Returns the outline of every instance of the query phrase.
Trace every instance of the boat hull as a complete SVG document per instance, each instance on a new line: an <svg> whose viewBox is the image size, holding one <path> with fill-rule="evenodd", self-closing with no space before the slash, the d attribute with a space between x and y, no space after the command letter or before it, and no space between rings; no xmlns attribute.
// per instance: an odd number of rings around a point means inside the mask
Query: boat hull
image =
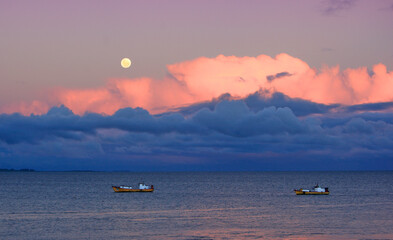
<svg viewBox="0 0 393 240"><path fill-rule="evenodd" d="M152 192L155 190L153 189L126 189L115 186L112 186L113 190L116 192Z"/></svg>
<svg viewBox="0 0 393 240"><path fill-rule="evenodd" d="M307 192L301 191L295 191L296 195L329 195L329 192L315 192L311 191Z"/></svg>

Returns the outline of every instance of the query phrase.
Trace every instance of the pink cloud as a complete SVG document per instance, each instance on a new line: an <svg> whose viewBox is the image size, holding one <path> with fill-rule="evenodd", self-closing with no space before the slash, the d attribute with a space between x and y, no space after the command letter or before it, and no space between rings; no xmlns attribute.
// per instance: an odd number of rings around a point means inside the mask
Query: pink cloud
<svg viewBox="0 0 393 240"><path fill-rule="evenodd" d="M77 89L63 89L57 90L57 101L69 108L76 114L82 114L86 112L92 112L108 114L112 114L120 108L129 107L141 107L155 113L165 110L169 107L181 104L189 104L195 102L193 98L187 93L187 89L174 79L168 78L161 80L155 80L148 78L141 78L137 79L113 79L108 81L107 85L101 88L81 90Z"/></svg>
<svg viewBox="0 0 393 240"><path fill-rule="evenodd" d="M31 102L20 101L22 102L15 103L5 106L0 107L0 113L5 113L10 114L15 112L20 113L24 115L36 114L36 115L45 113L49 111L50 106L46 103L42 101L35 100Z"/></svg>
<svg viewBox="0 0 393 240"><path fill-rule="evenodd" d="M271 88L266 77L272 75L282 72L289 72L293 74L306 72L309 68L306 63L298 59L292 57L286 54L278 54L275 59L265 55L261 55L257 57L244 57L226 56L220 55L215 58L199 58L194 60L171 65L168 66L169 73L187 86L191 94L202 100L207 100L225 93L229 93L236 96L245 96L262 88Z"/></svg>
<svg viewBox="0 0 393 240"><path fill-rule="evenodd" d="M215 58L201 58L168 66L169 72L179 80L185 84L193 95L198 96L198 100L207 100L225 93L229 93L235 96L243 97L262 88L281 92L291 97L301 98L321 103L355 104L393 100L393 72L387 72L386 67L382 64L375 65L373 69L374 75L370 76L366 67L341 71L339 66L331 67L324 66L320 71L309 67L304 61L285 54L280 54L273 58L265 55L261 55L255 58L251 57L226 57L221 55ZM283 77L268 81L267 76L283 72L288 73Z"/></svg>
<svg viewBox="0 0 393 240"><path fill-rule="evenodd" d="M149 78L127 79L112 79L103 87L92 89L57 89L48 95L55 96L52 101L34 101L30 104L22 103L4 107L0 109L3 113L18 112L23 114L44 113L53 105L63 104L75 113L80 114L91 112L113 114L117 109L127 107L142 107L153 113L162 112L172 107L182 106L218 97L226 92L236 97L244 97L261 89L281 92L293 98L301 98L320 103L339 103L347 105L376 102L393 101L393 72L388 72L385 65L379 63L373 67L373 74L369 74L367 68L363 67L351 69L340 70L339 66L330 67L326 66L319 70L312 68L305 62L299 59L283 53L278 55L274 58L264 55L253 57L218 56L214 58L207 58L203 57L167 66L170 77L158 80ZM279 76L273 79L268 80L267 76Z"/></svg>

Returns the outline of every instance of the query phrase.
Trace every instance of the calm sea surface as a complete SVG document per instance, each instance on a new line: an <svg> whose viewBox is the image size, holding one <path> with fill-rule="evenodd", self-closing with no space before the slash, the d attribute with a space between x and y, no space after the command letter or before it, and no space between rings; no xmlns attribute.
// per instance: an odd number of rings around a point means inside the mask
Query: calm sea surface
<svg viewBox="0 0 393 240"><path fill-rule="evenodd" d="M0 172L0 239L393 239L393 172L294 172L188 173L112 173L90 172ZM110 186L122 184L136 185L140 181L155 185L154 193L115 193ZM331 191L329 196L296 196L292 190L297 187L310 188L317 183Z"/></svg>

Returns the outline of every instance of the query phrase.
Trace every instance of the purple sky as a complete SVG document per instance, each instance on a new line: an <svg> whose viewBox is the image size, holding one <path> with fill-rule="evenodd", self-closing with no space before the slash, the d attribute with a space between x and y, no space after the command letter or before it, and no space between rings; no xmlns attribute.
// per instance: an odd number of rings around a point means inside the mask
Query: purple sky
<svg viewBox="0 0 393 240"><path fill-rule="evenodd" d="M0 168L21 168L28 167L45 170L91 169L96 170L340 170L393 169L393 115L393 95L389 94L393 73L393 0L367 1L355 0L303 1L53 1L0 1L0 109L10 109L20 103L44 102L50 111L41 115L29 116L0 112ZM287 54L309 66L304 76L314 70L318 76L310 79L325 80L325 75L335 71L333 66L339 66L340 71L330 78L341 77L345 88L347 81L367 76L367 81L378 81L388 87L370 94L369 101L358 101L357 96L363 96L369 85L348 83L361 93L349 100L332 102L310 94L305 98L287 91L282 93L278 80L293 79L297 74L286 69L285 62L279 66L285 69L270 73L265 78L275 83L276 92L250 91L240 97L230 91L227 95L204 98L191 91L173 112L161 112L159 116L136 107L146 106L120 103L119 111L103 114L99 112L83 115L66 99L55 96L59 92L74 99L80 105L94 98L96 92L113 94L113 88L102 90L111 79L127 79L148 78L161 83L154 89L159 89L169 82L176 82L179 91L185 84L198 83L198 78L181 81L181 73L189 73L193 70L168 69L167 65L186 67L189 60L197 67L220 55L254 58L263 54L273 57L281 53ZM132 58L131 69L122 69L119 64L122 57ZM93 89L87 99L77 94L87 89ZM346 68L356 69L354 75L344 72ZM382 100L374 97L385 90ZM171 97L163 94L162 98L171 102ZM119 100L111 96L109 105ZM194 74L193 76L218 76L212 75ZM387 68L376 67L380 62ZM146 102L142 95L137 101ZM118 85L125 82L112 81ZM340 94L331 90L331 95Z"/></svg>

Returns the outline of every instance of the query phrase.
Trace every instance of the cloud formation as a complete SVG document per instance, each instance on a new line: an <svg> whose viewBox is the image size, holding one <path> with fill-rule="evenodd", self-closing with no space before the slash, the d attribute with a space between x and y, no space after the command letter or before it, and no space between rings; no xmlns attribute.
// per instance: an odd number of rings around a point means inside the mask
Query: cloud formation
<svg viewBox="0 0 393 240"><path fill-rule="evenodd" d="M360 112L379 111L388 111L392 112L393 108L393 102L382 102L378 103L370 103L355 105L349 106L345 108L347 110L345 111L354 112Z"/></svg>
<svg viewBox="0 0 393 240"><path fill-rule="evenodd" d="M278 92L270 92L266 90L261 90L253 93L242 99L249 109L254 112L257 112L272 106L284 108L285 107L290 108L293 113L297 116L305 116L315 114L324 114L329 112L332 110L336 110L338 111L343 107L339 104L329 104L331 105L320 104L298 98L291 98L282 93ZM176 111L186 116L191 115L204 108L210 109L211 110L215 109L217 104L225 100L234 100L239 99L234 97L229 94L224 94L219 97L215 98L210 101L203 102L194 104L184 107L173 109ZM351 107L347 107L345 111L354 111L355 109ZM361 109L362 105L355 105ZM384 108L380 108L381 110Z"/></svg>
<svg viewBox="0 0 393 240"><path fill-rule="evenodd" d="M274 75L270 75L265 78L270 82L274 80L275 79L287 76L289 76L293 75L287 72L280 72L282 73L278 73Z"/></svg>
<svg viewBox="0 0 393 240"><path fill-rule="evenodd" d="M346 11L350 9L355 6L357 0L326 0L323 2L323 6L322 11L325 15L336 15L340 13L341 12Z"/></svg>
<svg viewBox="0 0 393 240"><path fill-rule="evenodd" d="M197 169L260 170L276 169L281 170L328 169L340 170L343 165L348 169L357 169L362 163L363 169L393 169L391 157L393 153L393 115L389 112L366 112L358 110L359 104L353 108L340 105L324 105L300 99L293 99L281 93L260 91L243 98L235 98L229 95L224 95L212 101L181 108L157 115L153 115L142 108L123 108L110 115L91 113L77 115L65 106L51 108L46 114L26 116L19 114L0 114L0 164L5 168L20 168L25 167L49 170L85 169L102 170L174 170ZM365 105L361 109L385 109L385 107Z"/></svg>
<svg viewBox="0 0 393 240"><path fill-rule="evenodd" d="M300 59L284 54L279 54L274 58L264 55L253 57L240 57L219 55L215 58L199 58L189 61L168 65L168 76L160 80L148 78L128 79L111 79L106 86L93 89L68 89L60 88L49 93L50 100L37 100L29 104L23 103L10 106L2 106L1 111L6 113L19 112L26 115L33 113L38 114L43 114L52 106L64 105L80 116L86 112L103 113L109 116L121 108L130 107L134 108L141 107L153 113L165 112L169 109L209 101L228 93L235 98L243 98L258 91L280 92L291 98L301 99L315 103L328 105L335 104L350 105L393 101L393 72L388 72L385 65L377 64L370 70L364 67L340 70L339 66L331 67L326 66L319 70L313 69Z"/></svg>
<svg viewBox="0 0 393 240"><path fill-rule="evenodd" d="M69 109L63 106L53 108L43 115L24 116L19 114L13 114L9 115L5 114L0 115L0 140L8 144L17 144L22 142L35 143L44 139L49 139L58 138L80 140L82 135L89 134L95 135L98 130L109 129L115 129L130 132L140 132L158 135L171 133L173 132L181 134L205 134L213 132L217 132L225 135L239 137L246 137L263 134L277 134L286 132L291 133L304 132L308 130L299 120L288 107L277 108L273 106L267 107L261 110L253 111L249 108L243 100L220 100L214 107L214 109L202 108L190 117L186 118L182 114L174 112L157 116L152 115L147 111L141 108L126 108L120 109L112 115L108 116L91 113L82 116L76 115Z"/></svg>

